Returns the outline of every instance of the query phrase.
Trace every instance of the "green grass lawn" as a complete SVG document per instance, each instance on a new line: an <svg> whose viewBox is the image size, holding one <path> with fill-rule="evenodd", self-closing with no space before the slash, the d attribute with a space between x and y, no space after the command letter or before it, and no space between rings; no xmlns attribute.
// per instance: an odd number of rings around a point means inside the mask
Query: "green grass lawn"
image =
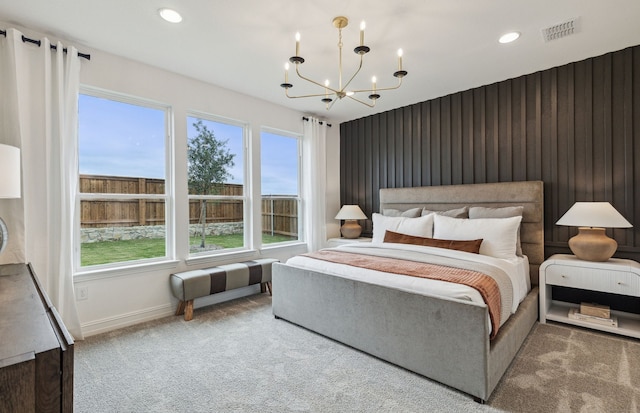
<svg viewBox="0 0 640 413"><path fill-rule="evenodd" d="M165 254L165 239L139 239L135 240L110 241L91 243L85 243L81 244L81 266L87 266L118 262L138 260L148 258L163 257ZM243 234L236 234L232 235L212 236L206 236L206 245L215 245L226 249L231 248L238 248L243 246ZM262 240L263 244L267 244L295 240L295 238L282 235L276 235L262 234ZM201 237L190 237L190 245L195 246L201 245Z"/></svg>

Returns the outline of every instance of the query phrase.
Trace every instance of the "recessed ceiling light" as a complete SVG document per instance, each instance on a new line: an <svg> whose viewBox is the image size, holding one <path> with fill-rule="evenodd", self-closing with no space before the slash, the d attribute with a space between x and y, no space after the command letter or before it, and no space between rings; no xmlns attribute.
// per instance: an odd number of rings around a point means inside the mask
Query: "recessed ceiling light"
<svg viewBox="0 0 640 413"><path fill-rule="evenodd" d="M178 23L182 21L182 16L176 11L172 9L167 8L163 8L158 10L159 15L165 20L172 23Z"/></svg>
<svg viewBox="0 0 640 413"><path fill-rule="evenodd" d="M520 37L520 33L518 32L511 32L504 34L499 38L499 42L504 44L512 42L516 40Z"/></svg>

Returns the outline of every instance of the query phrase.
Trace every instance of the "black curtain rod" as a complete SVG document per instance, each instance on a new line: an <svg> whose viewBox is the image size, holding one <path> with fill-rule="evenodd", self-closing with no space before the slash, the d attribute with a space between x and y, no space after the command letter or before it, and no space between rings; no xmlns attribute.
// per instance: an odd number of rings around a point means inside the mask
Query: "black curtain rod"
<svg viewBox="0 0 640 413"><path fill-rule="evenodd" d="M303 117L301 118L305 121L309 121L309 118L305 117ZM322 125L325 123L323 121L319 121L319 124ZM332 127L332 125L327 123L328 128L329 127Z"/></svg>
<svg viewBox="0 0 640 413"><path fill-rule="evenodd" d="M41 46L41 42L42 41L29 38L25 37L27 36L22 35L22 41L26 43L30 43L35 44L39 47ZM78 52L78 56L84 58L88 60L91 58L90 54L86 54ZM7 37L6 36L6 31L2 30L0 30L0 35ZM52 44L51 43L50 48L53 50L57 50L57 46ZM67 48L63 48L63 52L67 54Z"/></svg>

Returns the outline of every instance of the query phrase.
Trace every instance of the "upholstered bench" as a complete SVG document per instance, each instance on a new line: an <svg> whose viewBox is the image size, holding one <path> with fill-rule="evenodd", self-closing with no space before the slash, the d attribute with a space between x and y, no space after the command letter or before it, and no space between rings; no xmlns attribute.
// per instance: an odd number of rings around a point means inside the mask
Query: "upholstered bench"
<svg viewBox="0 0 640 413"><path fill-rule="evenodd" d="M202 269L188 271L171 274L170 281L172 293L179 301L176 315L184 314L184 318L187 322L193 318L193 305L194 299L207 296L221 292L256 284L261 284L261 294L268 290L272 295L271 284L272 276L271 265L279 260L271 258L263 258L254 260Z"/></svg>

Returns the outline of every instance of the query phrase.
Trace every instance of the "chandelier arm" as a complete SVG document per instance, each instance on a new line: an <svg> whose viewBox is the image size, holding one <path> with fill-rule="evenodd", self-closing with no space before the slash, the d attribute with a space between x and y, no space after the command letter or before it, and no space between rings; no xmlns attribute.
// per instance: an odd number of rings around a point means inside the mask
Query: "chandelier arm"
<svg viewBox="0 0 640 413"><path fill-rule="evenodd" d="M327 95L325 93L317 94L302 95L298 96L293 96L289 95L288 90L289 89L285 89L285 95L289 98L295 99L298 98L317 97L323 97Z"/></svg>
<svg viewBox="0 0 640 413"><path fill-rule="evenodd" d="M365 105L371 108L375 107L375 100L373 104L371 104L369 103L356 98L352 96L346 96L349 98L355 101Z"/></svg>
<svg viewBox="0 0 640 413"><path fill-rule="evenodd" d="M399 78L398 84L396 86L383 88L369 89L355 90L352 92L357 93L368 92L366 93L373 92L384 91L398 89L402 84L402 78Z"/></svg>
<svg viewBox="0 0 640 413"><path fill-rule="evenodd" d="M341 91L344 91L348 86L351 82L357 75L360 71L362 67L363 63L363 55L360 55L360 63L358 68L354 74L353 74L349 80L341 89Z"/></svg>
<svg viewBox="0 0 640 413"><path fill-rule="evenodd" d="M320 83L306 77L301 74L299 70L299 65L296 65L296 74L302 79L326 89L327 89L334 93L338 93L339 91ZM312 96L322 96L320 95L309 95Z"/></svg>

